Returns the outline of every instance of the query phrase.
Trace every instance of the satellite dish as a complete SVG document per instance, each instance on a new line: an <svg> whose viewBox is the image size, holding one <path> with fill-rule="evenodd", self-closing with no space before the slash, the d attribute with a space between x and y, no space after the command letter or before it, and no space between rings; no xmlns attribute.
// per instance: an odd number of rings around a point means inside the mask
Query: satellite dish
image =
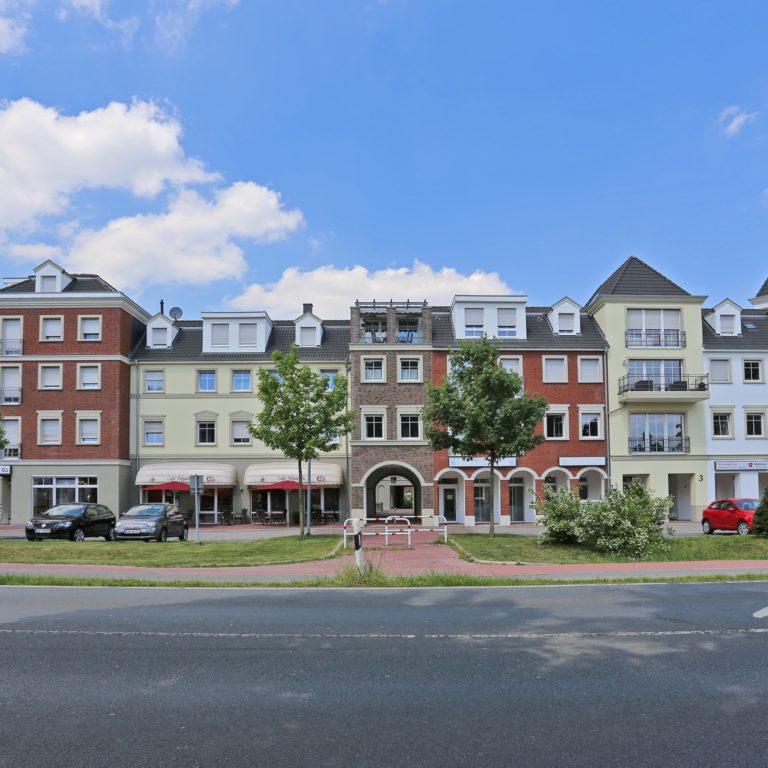
<svg viewBox="0 0 768 768"><path fill-rule="evenodd" d="M169 315L174 321L178 320L182 317L183 313L182 309L179 307L172 307L169 311Z"/></svg>

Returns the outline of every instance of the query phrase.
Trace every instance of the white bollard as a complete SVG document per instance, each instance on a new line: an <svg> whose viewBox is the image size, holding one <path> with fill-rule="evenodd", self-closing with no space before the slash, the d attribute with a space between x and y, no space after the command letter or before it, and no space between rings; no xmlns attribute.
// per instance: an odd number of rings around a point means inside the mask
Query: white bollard
<svg viewBox="0 0 768 768"><path fill-rule="evenodd" d="M362 575L364 571L364 557L362 547L362 521L356 517L353 521L353 527L354 545L356 566L360 574Z"/></svg>

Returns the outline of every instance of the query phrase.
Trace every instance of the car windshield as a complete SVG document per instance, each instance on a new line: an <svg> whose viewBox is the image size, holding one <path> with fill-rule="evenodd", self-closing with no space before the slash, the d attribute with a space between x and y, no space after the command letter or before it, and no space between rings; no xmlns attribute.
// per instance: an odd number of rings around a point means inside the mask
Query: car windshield
<svg viewBox="0 0 768 768"><path fill-rule="evenodd" d="M124 516L148 517L152 517L160 515L164 512L165 507L161 504L146 504L132 507L126 512Z"/></svg>
<svg viewBox="0 0 768 768"><path fill-rule="evenodd" d="M59 505L49 509L40 516L44 517L69 517L81 514L84 510L84 505L76 504L66 504L62 505Z"/></svg>
<svg viewBox="0 0 768 768"><path fill-rule="evenodd" d="M739 507L744 510L756 510L759 503L757 499L748 499L737 499L736 502Z"/></svg>

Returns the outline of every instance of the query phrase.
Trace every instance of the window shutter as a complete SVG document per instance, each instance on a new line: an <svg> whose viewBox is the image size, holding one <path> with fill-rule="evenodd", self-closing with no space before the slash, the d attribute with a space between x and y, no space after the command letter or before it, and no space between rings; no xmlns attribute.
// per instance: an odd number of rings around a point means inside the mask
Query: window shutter
<svg viewBox="0 0 768 768"><path fill-rule="evenodd" d="M228 346L229 342L229 324L225 323L215 323L211 325L211 344L214 346Z"/></svg>
<svg viewBox="0 0 768 768"><path fill-rule="evenodd" d="M152 328L152 345L161 347L163 346L167 346L168 329L164 327L159 328Z"/></svg>
<svg viewBox="0 0 768 768"><path fill-rule="evenodd" d="M574 313L559 313L559 333L574 333Z"/></svg>
<svg viewBox="0 0 768 768"><path fill-rule="evenodd" d="M249 442L250 438L250 434L248 430L248 426L247 422L241 421L237 421L232 423L232 432L233 442L240 443L245 442Z"/></svg>
<svg viewBox="0 0 768 768"><path fill-rule="evenodd" d="M316 346L316 327L300 327L300 346L306 347Z"/></svg>
<svg viewBox="0 0 768 768"><path fill-rule="evenodd" d="M59 428L60 422L55 419L43 419L41 422L41 436L44 443L58 442L59 438Z"/></svg>
<svg viewBox="0 0 768 768"><path fill-rule="evenodd" d="M44 339L57 339L61 338L61 318L47 318L43 320L43 335Z"/></svg>
<svg viewBox="0 0 768 768"><path fill-rule="evenodd" d="M516 327L516 309L512 308L499 308L497 311L497 322L499 327ZM480 321L482 323L482 315Z"/></svg>
<svg viewBox="0 0 768 768"><path fill-rule="evenodd" d="M727 382L729 375L729 365L727 360L712 360L710 363L710 374L713 381L718 382Z"/></svg>
<svg viewBox="0 0 768 768"><path fill-rule="evenodd" d="M80 370L81 387L93 388L98 386L99 382L98 368L95 366L82 366Z"/></svg>
<svg viewBox="0 0 768 768"><path fill-rule="evenodd" d="M97 339L100 334L100 324L98 318L81 318L81 332L83 339Z"/></svg>
<svg viewBox="0 0 768 768"><path fill-rule="evenodd" d="M465 308L465 325L483 325L484 321L484 310L481 308Z"/></svg>
<svg viewBox="0 0 768 768"><path fill-rule="evenodd" d="M250 346L257 345L258 341L258 323L240 323L239 328L239 344L242 346Z"/></svg>
<svg viewBox="0 0 768 768"><path fill-rule="evenodd" d="M42 368L42 384L44 388L55 388L60 386L60 371L59 367L47 366Z"/></svg>
<svg viewBox="0 0 768 768"><path fill-rule="evenodd" d="M80 443L91 443L98 442L98 423L96 419L81 419L79 423L80 429Z"/></svg>

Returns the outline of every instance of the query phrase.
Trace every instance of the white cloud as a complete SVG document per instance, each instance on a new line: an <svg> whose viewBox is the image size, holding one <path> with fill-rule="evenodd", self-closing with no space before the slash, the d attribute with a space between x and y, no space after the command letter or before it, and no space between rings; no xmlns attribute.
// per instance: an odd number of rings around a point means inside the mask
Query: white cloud
<svg viewBox="0 0 768 768"><path fill-rule="evenodd" d="M44 214L56 214L65 211L73 194L84 189L104 188L125 189L137 196L152 198L171 185L211 181L219 177L205 171L199 161L186 157L180 143L181 124L154 103L137 101L129 105L114 102L103 108L68 117L28 98L0 105L0 228L27 225Z"/></svg>
<svg viewBox="0 0 768 768"><path fill-rule="evenodd" d="M124 291L151 283L199 284L220 279L242 277L247 266L243 252L235 240L257 243L273 242L283 238L303 224L303 216L299 210L285 210L277 193L252 182L240 182L216 192L213 202L190 190L184 190L175 198L167 212L114 219L101 230L83 230L76 234L64 265L74 271L97 272Z"/></svg>
<svg viewBox="0 0 768 768"><path fill-rule="evenodd" d="M55 260L60 259L62 254L62 249L58 246L51 245L43 243L18 243L9 245L4 249L11 259L16 261L31 262L38 264L48 259Z"/></svg>
<svg viewBox="0 0 768 768"><path fill-rule="evenodd" d="M732 138L738 135L746 125L754 121L757 117L759 112L750 113L738 106L732 105L723 110L719 115L718 122L721 132L726 138Z"/></svg>
<svg viewBox="0 0 768 768"><path fill-rule="evenodd" d="M15 1L0 0L0 54L18 54L26 52L25 39L28 29L29 14L28 9L29 3L22 0Z"/></svg>
<svg viewBox="0 0 768 768"><path fill-rule="evenodd" d="M171 52L175 51L183 44L193 28L198 22L203 11L219 6L235 7L240 0L170 0L165 9L154 14L154 21L157 39L161 47Z"/></svg>
<svg viewBox="0 0 768 768"><path fill-rule="evenodd" d="M70 10L81 16L92 19L109 31L119 33L122 37L122 41L125 46L129 46L140 26L140 19L135 16L118 20L111 18L107 10L108 0L63 0L58 12L59 21L66 21L70 16Z"/></svg>
<svg viewBox="0 0 768 768"><path fill-rule="evenodd" d="M389 268L373 271L359 265L349 268L342 268L326 265L310 271L303 271L294 267L286 269L278 281L271 284L252 284L240 295L230 300L230 304L238 310L266 309L274 318L290 318L299 316L302 302L313 302L316 314L326 318L345 318L349 316L349 309L356 299L363 301L378 300L427 300L431 305L450 304L454 295L462 293L473 294L511 293L511 289L497 273L477 271L470 274L464 274L453 268L434 269L429 265L416 260L411 267Z"/></svg>

